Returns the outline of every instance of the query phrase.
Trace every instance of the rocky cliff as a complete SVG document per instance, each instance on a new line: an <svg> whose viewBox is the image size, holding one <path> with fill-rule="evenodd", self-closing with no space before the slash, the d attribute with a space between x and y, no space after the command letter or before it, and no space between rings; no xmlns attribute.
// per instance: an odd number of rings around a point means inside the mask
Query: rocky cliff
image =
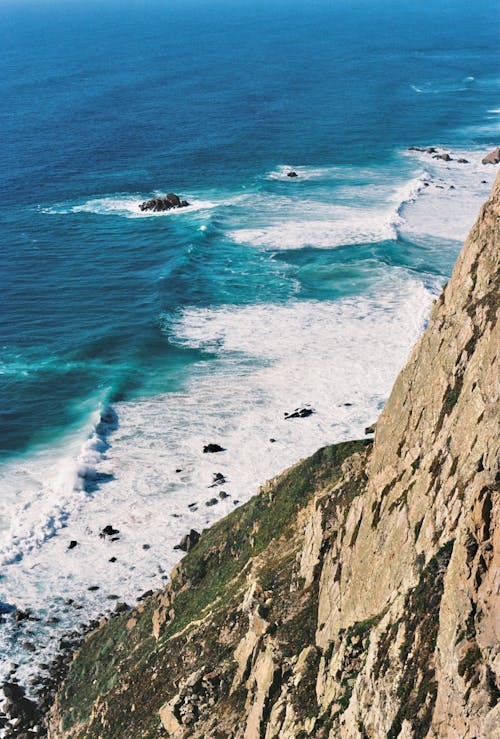
<svg viewBox="0 0 500 739"><path fill-rule="evenodd" d="M397 380L376 428L375 443L355 442L324 448L265 486L246 504L208 531L175 569L168 587L89 634L72 663L50 714L49 736L56 738L195 737L262 739L306 737L415 738L432 737L489 738L500 735L500 555L499 454L500 330L499 325L500 177L489 201L485 204L457 262L451 280L433 308L428 327Z"/></svg>

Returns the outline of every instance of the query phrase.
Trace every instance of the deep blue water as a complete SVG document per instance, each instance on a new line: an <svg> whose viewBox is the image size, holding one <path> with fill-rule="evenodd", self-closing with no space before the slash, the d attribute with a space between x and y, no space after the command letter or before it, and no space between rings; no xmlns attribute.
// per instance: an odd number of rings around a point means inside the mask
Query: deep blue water
<svg viewBox="0 0 500 739"><path fill-rule="evenodd" d="M340 273L332 280L319 279L316 270L326 260L331 269L342 258L341 252L263 253L228 242L225 231L233 218L252 220L252 209L222 208L204 232L195 231L191 217L131 219L119 215L46 213L66 202L73 205L117 193L136 194L139 200L157 189L183 193L236 193L252 187L257 199L295 184L258 179L284 162L378 167L412 143L480 144L492 138L488 133L465 137L461 128L480 124L498 89L496 2L393 2L234 2L190 0L179 2L4 2L0 6L1 99L2 103L0 171L2 180L0 338L4 374L0 374L0 449L7 454L24 450L79 421L79 401L98 393L114 398L174 387L198 353L172 347L160 324L161 313L185 307L287 300L298 292L292 278L299 276L299 296L323 298L350 292ZM353 271L363 255L358 250L347 257ZM397 259L390 247L376 246L386 260ZM428 94L417 94L411 85L423 87Z"/></svg>

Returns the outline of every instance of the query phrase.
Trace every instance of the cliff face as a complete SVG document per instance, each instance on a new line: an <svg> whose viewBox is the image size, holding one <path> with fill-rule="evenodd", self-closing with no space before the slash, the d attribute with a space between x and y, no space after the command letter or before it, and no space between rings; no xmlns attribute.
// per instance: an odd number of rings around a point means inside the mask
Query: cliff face
<svg viewBox="0 0 500 739"><path fill-rule="evenodd" d="M255 498L208 531L175 570L168 588L144 601L139 608L116 617L89 635L76 656L50 714L50 737L228 737L247 739L307 737L420 738L429 737L491 738L500 726L500 518L499 491L500 331L499 327L500 177L464 247L450 281L432 311L428 328L414 349L377 424L375 443L357 442L325 448L265 486Z"/></svg>

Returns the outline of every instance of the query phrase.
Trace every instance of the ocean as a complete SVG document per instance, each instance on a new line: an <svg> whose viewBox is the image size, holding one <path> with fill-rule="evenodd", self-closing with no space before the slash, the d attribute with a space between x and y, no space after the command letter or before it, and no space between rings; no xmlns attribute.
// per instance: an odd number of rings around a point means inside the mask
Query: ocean
<svg viewBox="0 0 500 739"><path fill-rule="evenodd" d="M494 0L401 2L351 0L269 1L188 0L5 2L0 3L2 213L0 217L0 679L13 674L27 684L55 654L62 636L115 607L117 600L132 604L143 591L161 587L181 553L173 548L192 527L200 531L254 495L260 484L323 445L361 436L376 419L451 270L464 239L490 189L497 169L480 161L500 139L500 69ZM190 206L162 214L142 213L138 205L151 196L176 191ZM37 620L14 620L15 610L30 611ZM284 418L298 408L314 411L303 418ZM409 150L410 146L436 146L436 152ZM222 452L204 453L207 444L220 444ZM116 536L99 536L107 525L117 530ZM452 161L434 157L449 152Z"/></svg>

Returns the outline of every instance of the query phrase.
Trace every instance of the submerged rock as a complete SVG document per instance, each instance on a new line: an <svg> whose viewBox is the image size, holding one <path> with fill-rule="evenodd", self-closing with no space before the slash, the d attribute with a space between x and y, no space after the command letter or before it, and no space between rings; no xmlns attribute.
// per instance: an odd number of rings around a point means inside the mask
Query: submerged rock
<svg viewBox="0 0 500 739"><path fill-rule="evenodd" d="M139 207L142 212L148 211L159 212L167 211L171 209L183 208L189 206L189 204L186 200L182 200L174 193L170 193L165 196L153 198L147 201L142 202Z"/></svg>

